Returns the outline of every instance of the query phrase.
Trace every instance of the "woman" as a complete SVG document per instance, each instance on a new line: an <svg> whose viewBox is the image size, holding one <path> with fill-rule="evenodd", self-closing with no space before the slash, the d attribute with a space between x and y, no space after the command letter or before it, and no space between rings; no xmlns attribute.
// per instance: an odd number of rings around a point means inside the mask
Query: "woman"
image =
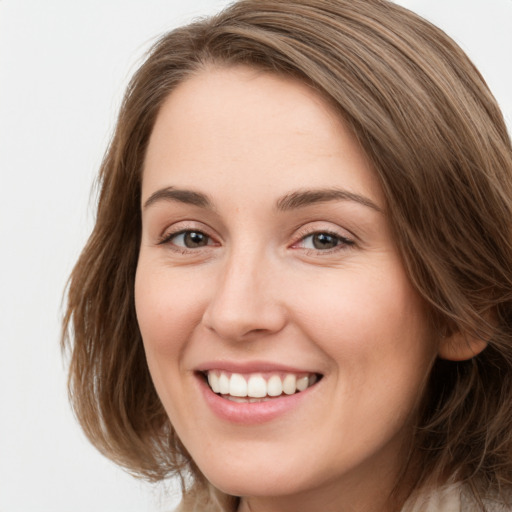
<svg viewBox="0 0 512 512"><path fill-rule="evenodd" d="M479 74L458 47L440 31L408 11L384 0L245 0L215 16L169 33L158 42L128 88L114 137L100 171L101 191L95 228L71 276L64 332L72 331L70 389L77 416L90 439L105 454L132 472L153 480L180 474L185 492L180 510L268 511L305 510L498 510L506 505L512 480L512 305L512 148L500 111Z"/></svg>

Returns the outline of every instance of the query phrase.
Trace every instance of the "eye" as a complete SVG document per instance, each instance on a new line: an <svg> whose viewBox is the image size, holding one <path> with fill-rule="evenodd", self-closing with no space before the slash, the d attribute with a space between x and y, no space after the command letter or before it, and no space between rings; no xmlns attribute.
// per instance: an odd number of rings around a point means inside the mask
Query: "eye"
<svg viewBox="0 0 512 512"><path fill-rule="evenodd" d="M184 230L179 232L170 234L164 237L160 244L169 243L176 246L187 249L195 249L207 246L212 244L211 238L203 232L194 230Z"/></svg>
<svg viewBox="0 0 512 512"><path fill-rule="evenodd" d="M340 249L345 246L349 246L355 243L351 240L335 233L325 232L315 232L303 237L296 246L305 249L323 251L331 250L339 247Z"/></svg>

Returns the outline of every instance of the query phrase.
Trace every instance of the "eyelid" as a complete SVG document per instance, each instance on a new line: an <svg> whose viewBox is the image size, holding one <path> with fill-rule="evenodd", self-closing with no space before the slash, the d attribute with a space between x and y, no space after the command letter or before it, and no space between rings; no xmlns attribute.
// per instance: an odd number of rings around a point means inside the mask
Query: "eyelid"
<svg viewBox="0 0 512 512"><path fill-rule="evenodd" d="M329 227L325 227L315 222L314 225L308 225L301 228L299 230L295 236L295 240L291 246L291 248L296 249L302 248L306 251L310 251L316 253L320 253L327 254L336 251L346 249L355 245L356 243L356 237L351 234L347 235L346 230L339 228L337 229L330 226ZM308 249L299 247L299 244L309 237L316 234L326 234L337 238L340 240L340 244L330 249Z"/></svg>
<svg viewBox="0 0 512 512"><path fill-rule="evenodd" d="M159 235L157 240L156 245L162 245L169 244L172 238L187 232L198 232L205 235L216 244L219 244L218 237L214 236L208 227L201 223L193 221L180 221L167 227L163 231L161 235ZM188 249L183 247L182 249L191 250L196 252L200 249ZM209 243L206 247L213 245ZM178 248L182 246L174 246Z"/></svg>
<svg viewBox="0 0 512 512"><path fill-rule="evenodd" d="M212 240L212 237L203 231L196 229L185 229L174 232L171 232L165 235L158 243L158 245L163 245L169 243L174 239L180 236L190 232L195 233L200 233L206 236L210 240ZM178 247L182 247L176 244L172 244ZM208 247L214 244L207 244ZM189 248L183 247L183 249L191 249Z"/></svg>

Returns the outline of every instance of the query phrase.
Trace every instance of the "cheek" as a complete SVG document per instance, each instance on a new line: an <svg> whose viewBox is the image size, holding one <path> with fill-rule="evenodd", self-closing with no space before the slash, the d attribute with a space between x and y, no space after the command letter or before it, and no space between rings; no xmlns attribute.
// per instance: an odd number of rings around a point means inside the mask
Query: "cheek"
<svg viewBox="0 0 512 512"><path fill-rule="evenodd" d="M435 357L435 348L425 305L413 288L400 265L391 260L388 264L377 267L368 266L363 269L345 273L337 282L333 280L323 282L319 279L305 284L301 293L296 289L297 318L303 329L330 358L340 377L345 376L344 382L353 389L363 386L379 387L384 382L397 387L404 383L413 387L421 384Z"/></svg>
<svg viewBox="0 0 512 512"><path fill-rule="evenodd" d="M325 425L331 425L335 432L342 431L345 438L353 440L354 457L363 445L369 449L385 443L407 427L420 401L426 380L435 357L435 350L423 303L411 286L400 268L389 267L374 273L369 271L348 275L336 285L316 282L309 290L307 297L300 300L302 330L317 344L330 360L331 395L329 395L329 417L325 419ZM332 437L333 431L324 434Z"/></svg>
<svg viewBox="0 0 512 512"><path fill-rule="evenodd" d="M135 284L135 303L137 318L143 341L148 367L157 393L174 427L179 428L187 406L183 399L187 395L184 383L187 372L183 365L183 353L202 317L203 307L201 292L204 288L198 287L197 282L184 272L173 272L168 268L162 268L141 258L137 270Z"/></svg>
<svg viewBox="0 0 512 512"><path fill-rule="evenodd" d="M362 339L378 347L377 338L386 337L396 330L405 333L410 329L416 329L425 326L425 313L420 299L403 273L390 266L383 268L375 268L353 269L349 272L340 271L339 275L330 275L309 281L297 280L299 287L290 293L302 318L307 320L319 337L329 337L351 333L350 337L359 347Z"/></svg>
<svg viewBox="0 0 512 512"><path fill-rule="evenodd" d="M204 309L204 299L201 294L204 287L198 286L197 280L186 272L173 272L168 269L158 270L157 266L146 263L142 258L137 269L135 284L135 304L138 321L149 363L153 356L160 356L173 357L177 356L185 343L201 320Z"/></svg>

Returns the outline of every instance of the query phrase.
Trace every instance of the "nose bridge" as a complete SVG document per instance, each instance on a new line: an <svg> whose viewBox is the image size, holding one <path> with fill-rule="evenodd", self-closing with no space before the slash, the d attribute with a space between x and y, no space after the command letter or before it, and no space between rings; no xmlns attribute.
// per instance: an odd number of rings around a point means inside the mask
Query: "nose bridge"
<svg viewBox="0 0 512 512"><path fill-rule="evenodd" d="M263 335L277 332L284 326L285 320L284 310L279 302L273 280L273 265L268 256L262 251L241 248L234 248L227 256L219 273L214 292L204 314L204 322L207 327L217 333L220 337L234 341L244 339L251 335L259 334Z"/></svg>

